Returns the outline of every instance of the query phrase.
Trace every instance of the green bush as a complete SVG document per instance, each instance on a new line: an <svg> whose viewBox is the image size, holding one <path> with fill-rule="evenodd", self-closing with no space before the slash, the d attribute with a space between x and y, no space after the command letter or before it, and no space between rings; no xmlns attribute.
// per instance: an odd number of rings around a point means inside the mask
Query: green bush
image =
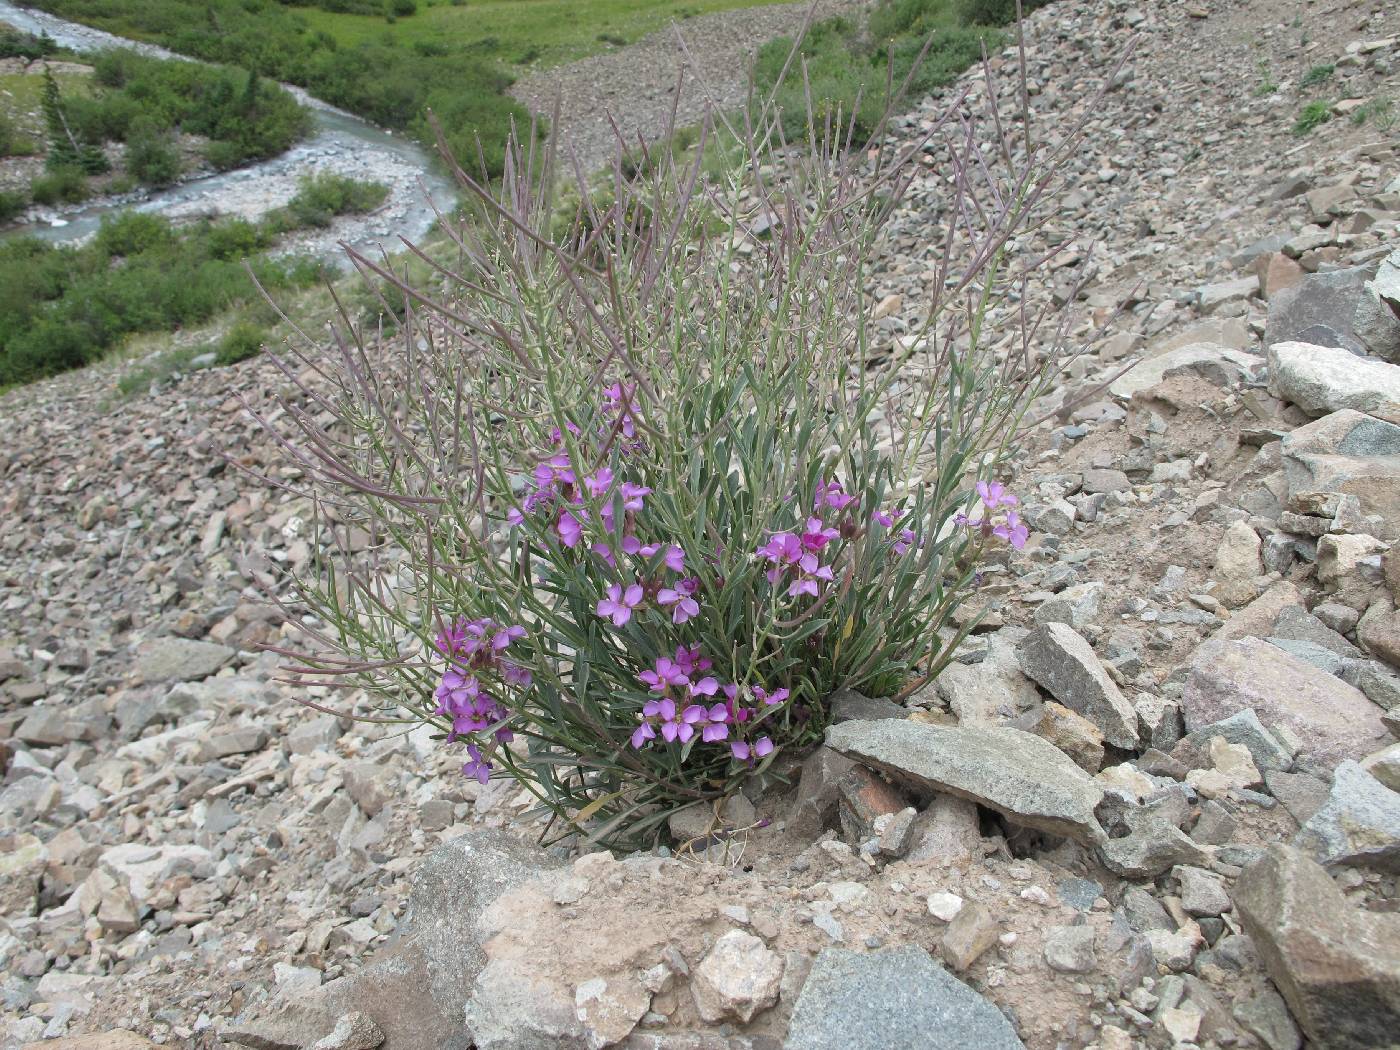
<svg viewBox="0 0 1400 1050"><path fill-rule="evenodd" d="M231 257L236 245L258 242L260 234L247 223L201 223L177 229L158 216L129 211L106 221L91 242L80 247L51 245L28 237L0 241L0 385L25 382L97 360L132 333L163 331L206 322L234 308L245 313L260 297L240 258ZM249 262L259 281L270 290L301 288L325 275L324 267L312 260L261 258Z"/></svg>
<svg viewBox="0 0 1400 1050"><path fill-rule="evenodd" d="M7 222L23 212L29 206L29 199L27 195L18 191L8 191L0 190L0 223Z"/></svg>
<svg viewBox="0 0 1400 1050"><path fill-rule="evenodd" d="M1300 82L1300 88L1307 89L1320 85L1330 80L1335 71L1335 66L1330 64L1321 64L1312 67L1305 73Z"/></svg>
<svg viewBox="0 0 1400 1050"><path fill-rule="evenodd" d="M167 186L176 181L181 173L180 155L168 131L164 131L148 118L142 116L130 129L125 148L124 161L127 171L142 184L155 187Z"/></svg>
<svg viewBox="0 0 1400 1050"><path fill-rule="evenodd" d="M31 61L54 53L57 49L55 42L46 34L38 36L15 29L6 24L0 24L0 58L16 57Z"/></svg>
<svg viewBox="0 0 1400 1050"><path fill-rule="evenodd" d="M868 269L919 156L894 157L876 208L867 182L848 179L819 132L817 152L784 149L773 137L740 144L747 170L693 193L675 154L664 150L616 178L605 268L550 237L552 187L535 186L517 156L518 178L477 194L473 274L412 279L419 322L398 347L375 347L369 372L353 364L334 377L330 419L303 414L285 420L288 443L322 453L308 484L337 498L338 528L374 526L401 555L391 594L342 546L297 580L297 619L309 639L301 667L314 680L370 689L387 715L422 722L463 750L467 776L512 778L537 799L544 835L630 849L652 844L678 810L721 813L725 797L757 785L823 738L835 689L906 698L942 671L976 619L956 614L992 561L1005 562L1028 538L1009 493L992 480L1016 458L1023 414L1053 383L1060 356L1004 358L997 346L1038 324L1015 307L1023 272L1007 273L1014 242L1038 219L1025 202L1061 178L1048 145L1018 158L1019 131L976 113L946 140L950 170L990 169L949 189L950 205L972 228L934 264L965 279L968 290L943 297L911 335L929 349L914 396L893 396L914 369L867 366L866 349L885 342L871 320ZM747 261L734 248L751 215L784 215L784 230ZM420 331L434 331L433 354L417 352ZM751 126L772 127L766 103ZM702 237L718 213L726 228Z"/></svg>
<svg viewBox="0 0 1400 1050"><path fill-rule="evenodd" d="M241 320L233 326L220 341L216 354L216 362L221 365L229 365L255 356L260 353L266 338L266 332L257 325Z"/></svg>
<svg viewBox="0 0 1400 1050"><path fill-rule="evenodd" d="M1326 100L1315 100L1303 106L1298 115L1292 128L1292 134L1300 137L1308 134L1316 128L1331 119L1331 106Z"/></svg>
<svg viewBox="0 0 1400 1050"><path fill-rule="evenodd" d="M398 17L408 17L417 13L417 7L416 0L389 0L388 5L388 12Z"/></svg>
<svg viewBox="0 0 1400 1050"><path fill-rule="evenodd" d="M61 203L74 204L87 199L91 192L84 172L70 168L50 172L36 177L31 181L30 194L35 203L52 206Z"/></svg>
<svg viewBox="0 0 1400 1050"><path fill-rule="evenodd" d="M327 227L338 215L367 213L380 205L388 194L388 188L382 184L357 180L350 177L327 173L302 179L297 193L284 208L267 217L265 221L268 229L278 232L303 227Z"/></svg>

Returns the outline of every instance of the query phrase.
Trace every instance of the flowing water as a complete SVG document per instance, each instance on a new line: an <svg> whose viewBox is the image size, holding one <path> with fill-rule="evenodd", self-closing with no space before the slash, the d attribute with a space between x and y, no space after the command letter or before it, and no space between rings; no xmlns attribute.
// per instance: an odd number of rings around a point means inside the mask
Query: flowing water
<svg viewBox="0 0 1400 1050"><path fill-rule="evenodd" d="M283 85L313 112L314 130L306 139L276 157L231 171L194 178L163 190L150 190L94 203L44 208L32 222L5 230L4 235L26 234L61 243L82 240L96 230L104 216L129 207L175 219L203 215L238 215L252 219L286 203L295 193L300 178L319 173L334 173L382 182L390 189L385 203L371 215L343 217L327 230L299 230L284 242L284 248L342 259L341 240L363 250L381 245L390 250L401 248L400 236L414 241L428 231L435 221L433 205L446 210L456 197L452 181L432 170L426 151L408 137L393 134L308 95L304 89ZM189 60L157 46L127 39L0 0L0 20L29 33L47 33L59 46L79 53L121 46L158 58Z"/></svg>

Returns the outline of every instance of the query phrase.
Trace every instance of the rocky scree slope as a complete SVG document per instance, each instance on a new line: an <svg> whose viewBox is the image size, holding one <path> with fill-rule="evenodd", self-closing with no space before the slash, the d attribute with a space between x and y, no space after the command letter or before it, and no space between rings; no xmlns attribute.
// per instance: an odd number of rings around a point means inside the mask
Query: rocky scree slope
<svg viewBox="0 0 1400 1050"><path fill-rule="evenodd" d="M1393 16L1369 4L1064 4L1036 12L1027 25L1036 112L1069 119L1130 36L1139 50L1094 112L1052 235L1099 242L1083 326L1112 318L1109 338L1054 391L1018 486L1036 537L991 583L998 604L946 674L905 708L845 695L827 745L794 770L795 791L676 820L672 854L623 858L538 851L518 817L529 801L507 784L463 782L455 758L423 737L298 708L257 648L280 633L256 590L279 567L307 562L306 507L229 469L224 458L292 476L235 396L271 411L279 373L263 360L190 376L113 409L110 367L66 376L10 394L1 405L11 438L0 453L0 605L7 615L0 643L0 996L6 1047L68 1036L70 1046L795 1048L842 1047L1388 1047L1400 1029L1400 744L1400 569L1392 554L1400 508L1400 160L1393 137L1338 118L1302 140L1290 134L1297 99L1241 91L1241 70L1335 64L1337 93L1362 99L1396 93L1400 43ZM942 176L931 154L871 286L889 349L906 351L940 231ZM937 101L917 105L896 131L911 140Z"/></svg>

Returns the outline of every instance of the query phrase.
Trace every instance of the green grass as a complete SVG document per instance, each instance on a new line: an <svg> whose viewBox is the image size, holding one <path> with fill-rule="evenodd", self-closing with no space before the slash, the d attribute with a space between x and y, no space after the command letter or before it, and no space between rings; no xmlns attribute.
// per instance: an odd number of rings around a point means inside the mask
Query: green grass
<svg viewBox="0 0 1400 1050"><path fill-rule="evenodd" d="M1351 113L1350 118L1354 125L1361 126L1370 123L1383 131L1391 131L1397 123L1394 101L1388 97L1380 96L1369 100Z"/></svg>
<svg viewBox="0 0 1400 1050"><path fill-rule="evenodd" d="M1335 71L1335 67L1330 64L1312 66L1304 75L1300 82L1300 89L1308 89L1322 84L1330 80Z"/></svg>
<svg viewBox="0 0 1400 1050"><path fill-rule="evenodd" d="M129 37L152 41L193 57L240 66L306 87L316 96L388 128L409 131L431 145L436 139L426 115L431 110L443 127L453 154L475 168L479 156L489 174L500 173L505 139L512 125L527 126L530 115L505 94L521 61L555 64L607 48L606 40L633 40L677 17L761 5L769 0L420 0L415 13L392 18L322 8L362 6L339 2L293 8L273 0L36 0L37 7Z"/></svg>
<svg viewBox="0 0 1400 1050"><path fill-rule="evenodd" d="M807 124L807 104L809 95L819 123L840 119L843 128L849 126L857 143L874 135L889 103L889 86L904 87L910 101L951 82L981 56L983 48L994 54L1006 40L997 26L1015 14L1014 0L879 0L865 24L846 18L829 19L815 24L801 45L804 64L794 63L784 84L777 81L794 43L789 37L773 41L759 49L754 76L761 92L775 91L784 116L784 130L790 137L800 135ZM1022 5L1025 12L1042 5L1046 0L1028 0Z"/></svg>
<svg viewBox="0 0 1400 1050"><path fill-rule="evenodd" d="M479 55L512 62L527 51L536 53L535 62L548 67L594 54L621 41L630 43L673 22L706 14L762 6L778 0L470 0L457 6L445 0L419 0L417 14L386 25L384 17L334 13L309 6L298 11L312 30L322 30L343 46L382 41L387 36L408 47L441 45L444 40L460 44Z"/></svg>
<svg viewBox="0 0 1400 1050"><path fill-rule="evenodd" d="M1330 104L1324 100L1315 100L1303 106L1298 115L1292 128L1292 134L1300 137L1308 134L1331 119L1331 113Z"/></svg>
<svg viewBox="0 0 1400 1050"><path fill-rule="evenodd" d="M281 231L308 224L306 216L367 210L383 199L384 187L336 178L307 181L276 224L254 224L237 218L177 227L160 217L129 211L105 222L94 239L79 247L55 246L29 237L0 241L0 389L94 362L115 351L132 335L205 325L234 312L240 319L217 345L217 359L224 363L256 353L269 318L257 315L261 301L244 263L271 292L292 293L318 281L328 274L323 264L306 258L270 259L264 254Z"/></svg>

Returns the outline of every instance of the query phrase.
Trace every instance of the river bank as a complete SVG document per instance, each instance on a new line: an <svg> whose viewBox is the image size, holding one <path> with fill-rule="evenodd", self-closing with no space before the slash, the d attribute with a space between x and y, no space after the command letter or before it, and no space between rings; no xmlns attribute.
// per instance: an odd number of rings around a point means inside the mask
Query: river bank
<svg viewBox="0 0 1400 1050"><path fill-rule="evenodd" d="M372 214L340 217L328 228L299 231L285 240L278 251L307 253L345 266L344 243L362 250L400 250L403 239L418 240L432 228L436 208L448 209L456 198L453 182L433 170L427 152L405 136L398 136L318 100L296 85L283 86L313 112L314 134L281 155L232 171L190 179L163 190L137 192L71 205L31 207L18 225L1 232L0 236L33 235L55 243L79 243L95 232L104 217L127 207L173 219L229 215L257 219L286 204L296 192L302 179L322 173L380 182L390 190L383 205ZM171 60L190 60L156 45L134 41L0 0L0 20L32 34L45 33L66 50L87 53L113 47L129 48L147 56Z"/></svg>

